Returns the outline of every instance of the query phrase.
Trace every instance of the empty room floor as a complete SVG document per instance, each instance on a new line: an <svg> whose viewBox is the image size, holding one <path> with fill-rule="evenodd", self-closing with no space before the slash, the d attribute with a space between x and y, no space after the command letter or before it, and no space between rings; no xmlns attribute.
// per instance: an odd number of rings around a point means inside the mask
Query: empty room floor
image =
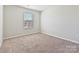
<svg viewBox="0 0 79 59"><path fill-rule="evenodd" d="M2 47L0 48L0 52L5 53L61 53L59 52L63 53L74 52L76 52L74 53L79 52L79 44L72 43L72 42L61 39L44 34L38 33L36 34L34 34L20 37L8 39L4 40Z"/></svg>

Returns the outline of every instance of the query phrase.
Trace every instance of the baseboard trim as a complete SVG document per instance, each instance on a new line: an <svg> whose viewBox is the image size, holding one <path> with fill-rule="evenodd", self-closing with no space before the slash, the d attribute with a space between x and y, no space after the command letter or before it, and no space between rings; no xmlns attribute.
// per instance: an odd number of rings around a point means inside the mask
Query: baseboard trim
<svg viewBox="0 0 79 59"><path fill-rule="evenodd" d="M43 34L44 34L55 37L60 38L60 39L69 41L74 43L79 44L79 42L72 40L65 38L58 36L53 35L46 33L43 32Z"/></svg>
<svg viewBox="0 0 79 59"><path fill-rule="evenodd" d="M51 35L52 34L42 32L44 34L55 37L59 38L63 40L66 40L74 43L79 44L79 42L72 40L71 40L67 38L59 37L61 36ZM4 40L14 38L24 36L28 35L37 34L37 33L33 33L31 34L24 34L13 36L5 38L2 39ZM39 33L41 32L38 32L38 34Z"/></svg>
<svg viewBox="0 0 79 59"><path fill-rule="evenodd" d="M36 33L33 33L29 34L24 34L13 36L5 38L3 38L3 40L10 39L18 37L27 36L27 35L38 34ZM38 33L40 33L39 31Z"/></svg>

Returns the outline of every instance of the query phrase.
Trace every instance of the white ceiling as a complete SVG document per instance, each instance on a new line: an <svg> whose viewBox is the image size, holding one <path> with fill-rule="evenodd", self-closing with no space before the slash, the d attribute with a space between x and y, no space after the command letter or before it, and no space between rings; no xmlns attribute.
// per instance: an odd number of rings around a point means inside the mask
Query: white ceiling
<svg viewBox="0 0 79 59"><path fill-rule="evenodd" d="M21 5L19 6L23 7L36 10L41 11L43 11L51 6L47 5Z"/></svg>

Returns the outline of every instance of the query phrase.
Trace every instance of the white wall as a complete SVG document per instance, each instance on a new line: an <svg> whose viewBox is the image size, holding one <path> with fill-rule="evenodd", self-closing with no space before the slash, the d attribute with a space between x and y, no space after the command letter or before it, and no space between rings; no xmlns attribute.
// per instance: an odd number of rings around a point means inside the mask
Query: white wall
<svg viewBox="0 0 79 59"><path fill-rule="evenodd" d="M0 47L1 47L3 39L2 36L3 38L3 7L4 6L0 5Z"/></svg>
<svg viewBox="0 0 79 59"><path fill-rule="evenodd" d="M3 34L4 38L8 38L18 36L25 35L29 34L36 33L40 32L40 12L33 10L23 8L16 6L4 6L4 36ZM33 28L31 29L26 29L25 31L23 24L23 13L26 12L31 12L33 15L33 21L34 19Z"/></svg>
<svg viewBox="0 0 79 59"><path fill-rule="evenodd" d="M74 41L75 42L79 42L79 6L52 6L52 7L47 9L44 11L43 11L41 19L41 25L43 34L44 33L46 33L50 35L58 37L67 39L68 40Z"/></svg>

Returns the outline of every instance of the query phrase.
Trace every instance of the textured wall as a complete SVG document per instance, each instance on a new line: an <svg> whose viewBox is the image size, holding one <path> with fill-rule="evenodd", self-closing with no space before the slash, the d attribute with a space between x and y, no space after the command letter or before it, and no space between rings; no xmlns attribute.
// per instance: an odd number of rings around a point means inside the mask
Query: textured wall
<svg viewBox="0 0 79 59"><path fill-rule="evenodd" d="M42 26L41 24L42 30L43 31L41 32L46 33L50 35L59 37L69 39L67 40L71 40L74 41L79 42L79 6L52 6L52 7L45 10L42 14L41 22Z"/></svg>
<svg viewBox="0 0 79 59"><path fill-rule="evenodd" d="M40 12L28 9L22 8L23 7L13 6L4 6L4 38L13 37L14 36L25 35L35 33L40 32ZM33 21L34 19L33 24L33 28L31 29L27 29L27 30L23 28L23 13L25 12L31 12L33 15Z"/></svg>

